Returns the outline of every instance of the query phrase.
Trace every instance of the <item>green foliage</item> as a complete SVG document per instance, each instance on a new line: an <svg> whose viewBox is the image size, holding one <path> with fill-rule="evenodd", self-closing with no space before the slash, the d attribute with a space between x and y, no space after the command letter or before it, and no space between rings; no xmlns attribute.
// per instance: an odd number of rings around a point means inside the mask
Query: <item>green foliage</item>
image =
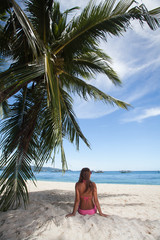
<svg viewBox="0 0 160 240"><path fill-rule="evenodd" d="M12 63L8 69L1 69L0 76L0 101L3 119L1 120L0 133L2 139L0 145L2 152L0 160L0 168L5 168L0 178L0 195L1 193L0 206L1 210L5 211L10 208L16 208L23 202L25 207L29 200L27 185L28 180L36 180L30 166L33 161L37 170L40 171L45 162L51 159L52 152L54 152L53 162L56 152L60 150L63 170L67 169L66 159L63 144L65 138L76 145L79 150L79 140L82 139L86 146L90 147L89 143L78 125L73 109L73 103L72 94L77 94L85 100L89 98L126 109L131 105L114 98L105 93L88 83L89 79L95 77L97 73L101 73L115 85L120 85L121 81L111 66L111 58L99 48L100 39L107 40L109 35L119 36L130 27L131 20L139 20L140 24L147 23L152 30L160 26L160 20L159 18L160 8L155 9L148 11L144 5L132 7L136 2L133 0L121 0L116 4L116 0L108 0L96 5L91 1L82 11L80 15L75 17L68 22L67 19L68 14L78 9L78 7L72 8L62 13L60 10L60 4L51 0L25 0L25 13L20 7L15 0L1 0L0 19L4 22L0 26L0 62L1 66L6 59L10 59ZM7 102L12 96L12 100L9 106Z"/></svg>

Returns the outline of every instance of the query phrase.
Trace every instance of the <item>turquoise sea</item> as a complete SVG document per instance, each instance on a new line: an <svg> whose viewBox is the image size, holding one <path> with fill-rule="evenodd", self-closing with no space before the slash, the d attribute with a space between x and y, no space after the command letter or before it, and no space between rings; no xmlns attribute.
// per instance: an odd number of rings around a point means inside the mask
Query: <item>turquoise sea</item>
<svg viewBox="0 0 160 240"><path fill-rule="evenodd" d="M160 171L135 171L127 173L122 173L118 171L105 171L102 173L97 173L93 172L91 176L91 181L93 181L96 183L121 184L130 184L151 185L160 185ZM61 172L59 172L43 171L39 173L35 173L37 180L46 181L67 182L77 182L79 178L80 171L66 171L65 174Z"/></svg>
<svg viewBox="0 0 160 240"><path fill-rule="evenodd" d="M126 173L122 173L119 171L105 171L102 173L97 173L93 172L91 176L91 181L95 182L96 183L119 184L127 184L154 185L160 185L160 171L134 171ZM79 178L80 172L81 171L66 171L65 173L59 172L54 171L49 169L50 170L42 170L39 174L38 172L34 172L34 174L37 180L42 181L65 182L77 182ZM43 169L47 169L49 168L45 168ZM1 175L2 171L0 171Z"/></svg>

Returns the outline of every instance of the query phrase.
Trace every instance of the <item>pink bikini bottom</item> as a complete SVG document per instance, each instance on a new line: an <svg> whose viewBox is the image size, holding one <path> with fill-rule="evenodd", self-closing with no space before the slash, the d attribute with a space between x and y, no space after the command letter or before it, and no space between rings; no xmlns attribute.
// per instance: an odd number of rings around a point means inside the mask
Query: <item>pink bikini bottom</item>
<svg viewBox="0 0 160 240"><path fill-rule="evenodd" d="M87 215L92 215L96 213L97 211L96 204L93 209L85 210L83 210L79 208L78 210L79 214L84 215L89 214Z"/></svg>

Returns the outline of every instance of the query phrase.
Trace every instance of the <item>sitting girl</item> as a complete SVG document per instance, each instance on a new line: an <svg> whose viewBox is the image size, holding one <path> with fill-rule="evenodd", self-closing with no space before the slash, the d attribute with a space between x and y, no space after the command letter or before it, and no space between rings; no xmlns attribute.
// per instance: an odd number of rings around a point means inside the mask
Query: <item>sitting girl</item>
<svg viewBox="0 0 160 240"><path fill-rule="evenodd" d="M98 210L100 215L106 217L107 215L102 213L98 199L97 194L97 188L95 183L90 181L91 172L89 168L83 168L81 171L79 179L75 186L75 200L74 204L73 211L72 213L66 215L66 217L68 217L75 216L75 215L78 209L79 214L85 215L87 214L92 215L96 213L98 208Z"/></svg>

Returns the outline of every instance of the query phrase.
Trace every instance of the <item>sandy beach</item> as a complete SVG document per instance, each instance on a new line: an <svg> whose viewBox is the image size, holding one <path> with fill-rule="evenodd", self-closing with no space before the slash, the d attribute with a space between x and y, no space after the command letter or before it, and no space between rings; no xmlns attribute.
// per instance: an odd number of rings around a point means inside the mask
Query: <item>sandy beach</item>
<svg viewBox="0 0 160 240"><path fill-rule="evenodd" d="M83 216L78 214L74 217L66 219L65 215L72 211L74 200L74 183L54 182L47 182L37 181L37 188L30 181L28 184L30 195L30 203L26 210L22 207L16 210L10 210L6 212L0 212L0 240L75 240L127 240L154 240L152 239L160 240L160 186L138 185L97 184L99 200L103 212L109 215L107 218L102 217L98 214L91 216Z"/></svg>

